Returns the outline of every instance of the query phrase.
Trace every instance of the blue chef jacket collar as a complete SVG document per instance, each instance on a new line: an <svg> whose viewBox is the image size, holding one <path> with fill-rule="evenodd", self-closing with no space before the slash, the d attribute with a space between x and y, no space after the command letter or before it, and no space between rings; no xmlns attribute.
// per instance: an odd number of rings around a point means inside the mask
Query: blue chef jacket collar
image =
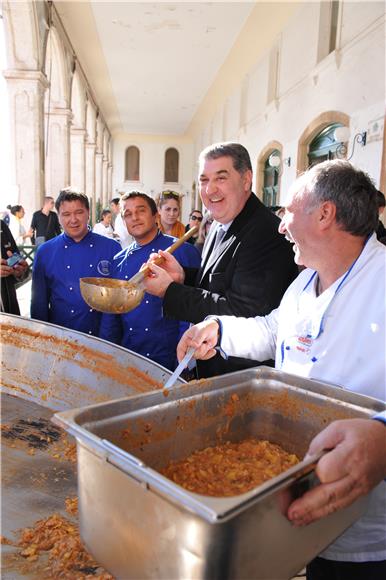
<svg viewBox="0 0 386 580"><path fill-rule="evenodd" d="M91 231L90 227L88 225L88 231L84 237L78 242L77 242L72 238L69 236L64 232L63 233L63 238L66 243L71 244L75 244L80 243L86 240L87 240L88 237L90 237Z"/></svg>

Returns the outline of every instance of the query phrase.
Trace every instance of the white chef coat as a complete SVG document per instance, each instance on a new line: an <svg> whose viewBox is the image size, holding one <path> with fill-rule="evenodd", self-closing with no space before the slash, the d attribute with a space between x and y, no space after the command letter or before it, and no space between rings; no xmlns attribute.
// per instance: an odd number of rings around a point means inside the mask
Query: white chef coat
<svg viewBox="0 0 386 580"><path fill-rule="evenodd" d="M114 230L112 226L111 225L105 226L103 222L99 222L94 225L92 232L102 235L106 237L113 238L114 236Z"/></svg>
<svg viewBox="0 0 386 580"><path fill-rule="evenodd" d="M119 236L119 241L123 249L129 246L134 240L134 239L129 233L127 229L126 224L121 214L117 214L115 218L114 225L114 229L115 233Z"/></svg>
<svg viewBox="0 0 386 580"><path fill-rule="evenodd" d="M352 391L385 400L386 388L385 339L385 309L386 247L378 242L374 233L369 239L361 254L350 270L319 296L316 295L317 274L309 269L304 270L287 290L278 308L267 316L253 318L219 317L222 323L221 349L229 356L248 357L257 360L266 360L276 355L276 367L287 372L336 384ZM386 483L382 482L371 492L369 506L366 514L338 538L321 556L335 560L356 562L386 560Z"/></svg>

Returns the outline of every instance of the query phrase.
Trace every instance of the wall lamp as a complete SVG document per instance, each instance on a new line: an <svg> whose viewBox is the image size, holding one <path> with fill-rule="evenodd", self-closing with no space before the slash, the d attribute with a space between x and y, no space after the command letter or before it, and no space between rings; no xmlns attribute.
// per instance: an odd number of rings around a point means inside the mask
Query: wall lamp
<svg viewBox="0 0 386 580"><path fill-rule="evenodd" d="M269 158L268 157L268 162L271 167L278 168L281 173L281 169L282 163L289 167L291 166L291 157L287 157L282 160L280 156L276 154L271 154Z"/></svg>
<svg viewBox="0 0 386 580"><path fill-rule="evenodd" d="M347 143L349 139L350 135L350 131L348 127L343 126L335 128L334 135L335 141L341 142L336 149L336 154L339 159L346 158L347 162L353 157L356 143L361 144L363 148L366 144L367 138L367 131L360 132L355 135L353 139L352 150L350 156L346 157L348 150Z"/></svg>

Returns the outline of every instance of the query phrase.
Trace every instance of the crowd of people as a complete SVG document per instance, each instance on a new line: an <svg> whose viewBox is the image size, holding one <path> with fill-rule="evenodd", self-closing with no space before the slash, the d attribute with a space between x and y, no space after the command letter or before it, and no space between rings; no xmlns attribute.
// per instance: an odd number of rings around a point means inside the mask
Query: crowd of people
<svg viewBox="0 0 386 580"><path fill-rule="evenodd" d="M267 364L296 375L337 384L343 388L384 400L386 389L385 366L385 287L386 253L384 228L379 218L385 206L384 196L377 190L368 175L345 161L335 160L318 164L299 177L290 189L286 206L280 209L280 217L263 205L252 191L252 164L247 150L239 143L219 143L206 148L199 156L199 191L205 210L193 209L185 226L181 221L181 197L176 191L164 191L155 199L138 190L113 199L92 232L89 227L89 204L87 196L69 188L61 192L55 203L57 214L52 211L53 199L49 197L31 225L37 247L32 276L31 317L101 337L130 349L172 370L190 347L194 346L196 363L189 378L210 377L263 364ZM386 437L384 412L372 420L343 420L332 423L311 442L309 453L330 448L316 468L321 484L291 504L286 517L295 525L306 525L352 503L359 495L370 494L368 511L307 567L307 580L379 579L386 574L386 482ZM102 314L87 306L80 293L79 278L91 276L129 279L146 262L151 272L144 282L146 292L142 304L127 314ZM2 255L1 266L3 309L15 302L11 282L25 275L28 266L22 261L11 267L6 261L18 250L7 225L2 221ZM172 241L197 224L200 231L172 255L165 251ZM22 241L27 233L19 225L15 232ZM12 214L20 223L23 217L19 206ZM165 259L161 267L152 260L158 255Z"/></svg>

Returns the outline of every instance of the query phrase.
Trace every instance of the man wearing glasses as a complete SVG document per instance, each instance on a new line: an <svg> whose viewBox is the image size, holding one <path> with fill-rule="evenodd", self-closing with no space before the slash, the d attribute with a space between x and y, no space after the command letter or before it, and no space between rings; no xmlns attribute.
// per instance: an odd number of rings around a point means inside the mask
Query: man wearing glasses
<svg viewBox="0 0 386 580"><path fill-rule="evenodd" d="M150 264L154 276L146 279L146 291L163 299L163 311L167 317L197 323L209 315L223 315L254 316L267 314L279 304L284 292L297 274L297 268L294 262L291 246L278 231L280 221L252 192L252 167L248 151L239 143L219 143L206 148L200 155L199 181L200 193L203 203L214 219L203 249L200 269L183 269L173 257L160 251L166 260L162 268ZM219 355L209 360L197 362L198 377L207 377L227 373L261 364L244 358L230 357L226 360Z"/></svg>

